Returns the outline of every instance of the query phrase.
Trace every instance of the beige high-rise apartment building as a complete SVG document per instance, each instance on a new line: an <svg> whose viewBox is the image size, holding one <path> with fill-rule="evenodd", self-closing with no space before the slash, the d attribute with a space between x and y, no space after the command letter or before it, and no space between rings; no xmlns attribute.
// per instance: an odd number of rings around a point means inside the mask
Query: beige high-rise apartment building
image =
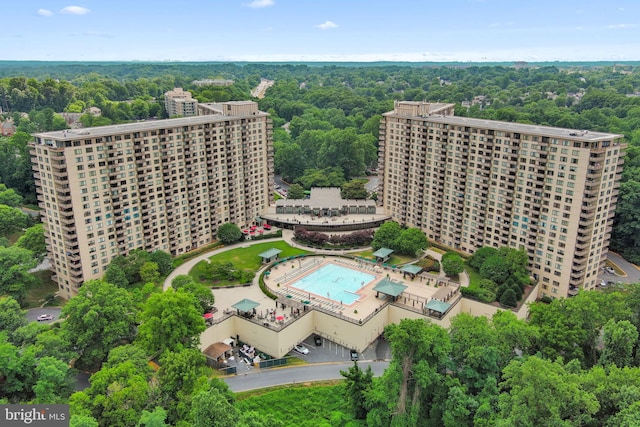
<svg viewBox="0 0 640 427"><path fill-rule="evenodd" d="M198 101L192 98L191 93L180 88L174 88L173 90L169 91L164 94L165 104L165 108L169 117L177 117L175 116L188 117L198 115Z"/></svg>
<svg viewBox="0 0 640 427"><path fill-rule="evenodd" d="M531 275L540 282L540 296L563 297L576 294L578 289L594 289L608 250L622 169L625 144L621 144L622 135L459 117L453 115L453 104L431 104L423 102L396 102L394 110L384 114L381 122L379 148L380 186L379 198L387 213L401 224L422 229L430 239L469 254L483 246L524 248L529 255Z"/></svg>
<svg viewBox="0 0 640 427"><path fill-rule="evenodd" d="M252 224L266 211L273 189L273 161L272 124L267 114L258 110L256 102L224 102L217 107L218 114L36 134L30 150L48 250L61 296L68 298L75 294L84 281L102 276L112 258L138 248L150 251L158 249L177 255L207 244L213 240L220 225L228 222L243 226Z"/></svg>

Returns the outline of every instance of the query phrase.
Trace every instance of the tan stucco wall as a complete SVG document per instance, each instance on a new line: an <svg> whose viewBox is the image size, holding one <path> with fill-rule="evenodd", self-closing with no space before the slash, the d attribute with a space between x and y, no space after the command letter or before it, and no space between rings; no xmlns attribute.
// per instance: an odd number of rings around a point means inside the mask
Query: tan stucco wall
<svg viewBox="0 0 640 427"><path fill-rule="evenodd" d="M227 338L239 336L241 341L248 343L260 350L277 358L286 355L293 347L314 333L345 347L355 349L361 352L372 342L383 333L385 326L392 323L398 323L403 319L413 319L424 318L444 328L449 328L451 319L462 312L469 313L475 316L484 316L491 317L502 308L463 298L458 303L454 305L443 319L428 318L419 313L396 306L388 305L383 308L368 321L362 324L353 323L325 313L313 310L299 318L279 331L255 323L237 316L233 316L209 328L201 334L201 343L200 348L204 349L213 343L220 342ZM532 291L520 310L516 313L517 317L523 319L527 317L528 311L527 303L534 301L538 291L537 286Z"/></svg>

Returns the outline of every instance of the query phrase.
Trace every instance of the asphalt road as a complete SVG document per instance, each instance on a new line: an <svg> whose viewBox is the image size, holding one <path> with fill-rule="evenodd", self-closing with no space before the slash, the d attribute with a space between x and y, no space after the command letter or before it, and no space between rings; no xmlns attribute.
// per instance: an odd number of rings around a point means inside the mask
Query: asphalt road
<svg viewBox="0 0 640 427"><path fill-rule="evenodd" d="M239 392L276 386L324 380L343 379L340 370L347 370L354 362L341 362L339 363L315 364L285 368L278 368L258 370L251 369L223 379L228 385L233 392ZM373 372L376 377L380 376L388 366L389 361L379 361L373 362L364 361L358 362L361 369L367 369L367 366L371 366Z"/></svg>
<svg viewBox="0 0 640 427"><path fill-rule="evenodd" d="M289 186L289 184L283 181L281 176L276 175L275 177L274 175L274 181L275 185L279 185L283 190L288 190Z"/></svg>
<svg viewBox="0 0 640 427"><path fill-rule="evenodd" d="M612 252L608 252L607 258L623 270L626 274L626 276L620 276L615 274L611 274L604 272L601 273L600 276L603 280L608 281L627 283L640 283L640 270L617 254Z"/></svg>
<svg viewBox="0 0 640 427"><path fill-rule="evenodd" d="M37 308L31 309L26 312L26 316L29 321L37 321L37 316L44 314L48 314L53 316L53 320L48 321L44 321L41 323L51 323L58 320L61 312L61 308L55 307L48 307L44 308Z"/></svg>

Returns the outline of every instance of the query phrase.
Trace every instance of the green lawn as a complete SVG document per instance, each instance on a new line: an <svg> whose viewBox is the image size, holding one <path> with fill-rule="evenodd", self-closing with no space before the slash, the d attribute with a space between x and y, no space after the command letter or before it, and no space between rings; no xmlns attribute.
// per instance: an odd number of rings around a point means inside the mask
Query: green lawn
<svg viewBox="0 0 640 427"><path fill-rule="evenodd" d="M309 254L312 252L293 247L283 241L261 243L245 247L238 247L210 257L210 261L224 263L231 262L236 269L241 271L248 270L256 273L262 265L262 259L257 255L272 248L280 249L282 252L278 255L282 259L296 255ZM193 267L189 274L196 279L200 276L199 272L204 264L204 260ZM205 283L209 285L223 286L237 283L228 283L221 281L213 283Z"/></svg>
<svg viewBox="0 0 640 427"><path fill-rule="evenodd" d="M479 288L479 283L482 279L478 271L468 265L468 264L465 260L465 270L469 276L469 282L470 280L469 287L472 288Z"/></svg>
<svg viewBox="0 0 640 427"><path fill-rule="evenodd" d="M427 248L433 251L438 253L443 254L447 253L448 252L440 248L434 246L430 246Z"/></svg>
<svg viewBox="0 0 640 427"><path fill-rule="evenodd" d="M413 261L417 258L403 255L392 254L385 264L391 265L395 265L408 263ZM371 249L355 253L351 253L351 255L357 256L361 257L366 258L372 261L375 261L373 254L375 251Z"/></svg>
<svg viewBox="0 0 640 427"><path fill-rule="evenodd" d="M51 280L52 271L48 270L33 273L37 280L35 284L27 290L27 296L25 300L25 308L32 308L39 307L44 303L46 298L58 291L57 284ZM59 298L56 298L47 305L54 306L58 306L65 301Z"/></svg>

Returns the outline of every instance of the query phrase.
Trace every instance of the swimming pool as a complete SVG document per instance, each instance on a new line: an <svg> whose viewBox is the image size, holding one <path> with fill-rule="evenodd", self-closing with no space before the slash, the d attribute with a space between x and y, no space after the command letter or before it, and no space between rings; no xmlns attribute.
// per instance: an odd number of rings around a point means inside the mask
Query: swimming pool
<svg viewBox="0 0 640 427"><path fill-rule="evenodd" d="M376 276L330 263L288 286L331 299L342 304L350 305L361 297L356 292L362 287L376 278Z"/></svg>

